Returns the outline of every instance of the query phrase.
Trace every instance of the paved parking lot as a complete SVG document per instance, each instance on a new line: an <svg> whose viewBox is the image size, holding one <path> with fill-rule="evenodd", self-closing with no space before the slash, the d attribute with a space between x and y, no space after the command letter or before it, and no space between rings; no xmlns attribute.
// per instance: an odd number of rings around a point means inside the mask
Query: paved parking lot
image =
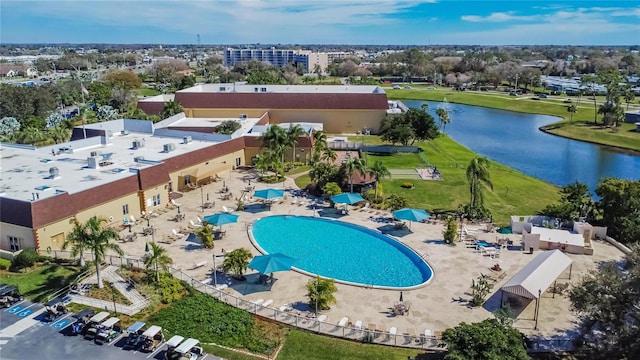
<svg viewBox="0 0 640 360"><path fill-rule="evenodd" d="M142 359L152 359L163 360L166 348L163 344L151 353L145 353L133 350L122 350L126 340L126 335L121 335L109 343L100 346L80 336L72 336L71 325L75 320L72 313L63 315L51 323L46 323L41 320L44 316L42 304L35 304L25 300L8 309L3 309L0 313L0 359L5 360L21 360L26 359L53 360L82 360L90 358L103 360ZM31 318L35 321L27 322L26 328L15 335L11 336L7 333L16 328L20 320ZM208 359L214 357L203 356ZM39 310L40 314L34 316Z"/></svg>

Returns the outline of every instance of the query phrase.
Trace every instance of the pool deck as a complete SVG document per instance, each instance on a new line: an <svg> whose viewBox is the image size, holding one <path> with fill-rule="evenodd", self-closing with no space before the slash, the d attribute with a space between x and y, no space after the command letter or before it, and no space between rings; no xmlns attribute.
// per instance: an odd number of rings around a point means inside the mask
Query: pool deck
<svg viewBox="0 0 640 360"><path fill-rule="evenodd" d="M365 288L337 283L336 304L322 314L328 315L326 322L336 324L344 316L354 323L358 320L365 324L383 325L387 328L396 327L399 333L423 333L425 329L441 331L463 322L475 322L492 317L491 311L500 304L500 287L535 256L518 250L503 249L499 259L494 259L476 252L462 243L452 246L445 245L442 240L443 224L412 223L411 231L391 232L392 237L407 245L426 258L436 274L428 285L416 289L403 291L404 300L412 303L409 315L395 316L389 312L400 296L400 291ZM188 228L190 220L222 211L222 207L235 208L235 199L222 200L219 191L224 184L220 181L186 193L176 200L185 219L178 222L171 220L178 212L174 209L149 221L157 229L155 240L168 251L174 262L173 266L198 279L210 282L213 267L212 254L217 254L217 267L222 263L222 248L227 252L242 247L249 249L255 255L261 254L251 243L247 231L250 224L261 217L278 214L314 216L314 211L306 205L293 205L291 194L281 203L276 203L269 209L251 205L248 210L237 212L240 216L238 223L223 225L226 237L215 241L215 250L204 250L198 242L184 239L166 243L161 242L173 229ZM261 299L273 301L272 307L277 308L285 304L291 304L298 310L308 310L305 286L310 277L294 271L274 273L275 283L271 286L255 284L257 273L249 268L246 281L242 282L219 276L218 282L228 282L230 287L224 291L249 300ZM575 326L577 319L570 310L570 302L566 296L546 292L542 294L538 330L534 330L533 317L535 302L523 302L516 308L517 319L514 326L527 335L532 335L565 337ZM608 243L593 240L594 256L568 254L573 260L571 279L568 279L568 269L559 277L558 283L575 283L600 261L623 259L623 254ZM236 198L250 183L256 190L265 188L296 189L293 179L277 184L264 184L256 181L257 175L251 170L236 170L219 174ZM480 275L494 273L489 269L497 262L506 273L495 285L483 307L469 308L466 302L470 297L471 281ZM374 222L369 217L391 216L387 213L363 211L352 208L348 216L340 216L340 220L379 230L388 230L393 224ZM146 226L146 220L132 228L139 233L136 241L119 244L129 257L140 257L144 255L145 241L151 241L151 236L141 236L142 228ZM503 235L478 229L475 237L491 242L507 237L520 244L520 234ZM202 201L207 198L215 203L212 208L202 210ZM324 215L338 216L329 211L315 211L315 216ZM128 230L124 230L121 235L128 235Z"/></svg>

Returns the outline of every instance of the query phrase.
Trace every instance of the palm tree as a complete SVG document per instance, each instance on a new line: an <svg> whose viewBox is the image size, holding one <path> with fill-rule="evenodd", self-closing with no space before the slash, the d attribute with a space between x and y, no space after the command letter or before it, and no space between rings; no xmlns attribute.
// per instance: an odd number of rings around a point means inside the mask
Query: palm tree
<svg viewBox="0 0 640 360"><path fill-rule="evenodd" d="M31 126L29 126L21 131L20 134L22 143L33 144L37 143L45 139L46 137L44 133L41 129Z"/></svg>
<svg viewBox="0 0 640 360"><path fill-rule="evenodd" d="M116 241L120 237L117 231L105 226L107 220L101 217L93 216L84 224L76 222L72 231L68 236L67 242L71 242L72 248L72 254L84 250L89 250L93 253L93 258L96 268L96 275L99 288L103 288L103 283L100 274L100 266L104 259L106 251L110 250L121 256L125 255L123 251L117 244L110 241Z"/></svg>
<svg viewBox="0 0 640 360"><path fill-rule="evenodd" d="M627 87L624 91L624 98L627 106L626 107L626 111L630 110L629 109L629 104L635 99L635 95L632 88L631 87Z"/></svg>
<svg viewBox="0 0 640 360"><path fill-rule="evenodd" d="M202 243L203 247L208 248L214 248L213 227L205 222L203 222L203 225L196 230L194 234Z"/></svg>
<svg viewBox="0 0 640 360"><path fill-rule="evenodd" d="M150 245L151 252L146 255L144 259L144 264L147 269L153 269L155 273L156 281L159 282L159 267L166 271L168 270L168 265L172 264L173 262L172 258L168 254L166 249L158 245L154 242L151 242Z"/></svg>
<svg viewBox="0 0 640 360"><path fill-rule="evenodd" d="M295 124L295 125L290 126L286 133L287 135L287 146L293 147L292 148L292 162L296 162L296 146L298 142L298 138L306 134L304 130L299 125Z"/></svg>
<svg viewBox="0 0 640 360"><path fill-rule="evenodd" d="M79 255L79 265L84 267L85 263L83 256L83 253L88 250L88 234L87 225L74 220L74 225L72 230L68 234L66 240L62 245L62 249L65 250L71 246L71 257L74 258Z"/></svg>
<svg viewBox="0 0 640 360"><path fill-rule="evenodd" d="M377 195L378 185L379 181L385 177L390 176L391 176L391 174L381 161L377 160L379 161L375 161L373 165L368 169L368 173L375 178L375 199L377 199Z"/></svg>
<svg viewBox="0 0 640 360"><path fill-rule="evenodd" d="M170 101L164 104L164 107L162 111L162 118L165 119L181 112L183 112L183 108L181 104L180 103L173 100L170 100Z"/></svg>
<svg viewBox="0 0 640 360"><path fill-rule="evenodd" d="M311 280L306 284L307 292L306 296L309 298L309 303L311 306L315 306L316 310L326 310L330 309L329 305L336 303L336 299L334 295L338 290L333 279L323 279L317 276L316 279Z"/></svg>
<svg viewBox="0 0 640 360"><path fill-rule="evenodd" d="M287 133L284 129L280 127L275 125L271 125L260 137L262 141L262 147L265 147L271 151L284 162L284 151L287 147L288 139Z"/></svg>
<svg viewBox="0 0 640 360"><path fill-rule="evenodd" d="M570 114L570 122L572 122L573 114L577 112L577 106L572 104L567 107L567 110Z"/></svg>
<svg viewBox="0 0 640 360"><path fill-rule="evenodd" d="M448 112L444 109L440 108L436 110L436 113L439 119L441 126L443 134L445 129L445 128L447 124L449 124L451 120L450 119Z"/></svg>
<svg viewBox="0 0 640 360"><path fill-rule="evenodd" d="M466 170L466 174L470 189L470 209L479 208L483 207L483 200L482 185L488 186L492 191L493 185L490 179L490 174L488 169L489 165L489 160L485 157L474 157L471 161Z"/></svg>
<svg viewBox="0 0 640 360"><path fill-rule="evenodd" d="M56 144L61 143L62 143L68 140L69 136L69 130L63 126L62 125L58 125L53 127L48 130L49 135L52 137Z"/></svg>
<svg viewBox="0 0 640 360"><path fill-rule="evenodd" d="M350 192L353 192L353 175L356 170L363 174L365 173L366 169L366 165L363 159L358 157L353 157L346 160L342 165L348 175L350 187Z"/></svg>
<svg viewBox="0 0 640 360"><path fill-rule="evenodd" d="M223 262L222 267L224 272L231 272L234 274L234 278L239 279L244 279L243 275L247 268L250 260L253 256L249 250L245 248L240 248L227 253Z"/></svg>

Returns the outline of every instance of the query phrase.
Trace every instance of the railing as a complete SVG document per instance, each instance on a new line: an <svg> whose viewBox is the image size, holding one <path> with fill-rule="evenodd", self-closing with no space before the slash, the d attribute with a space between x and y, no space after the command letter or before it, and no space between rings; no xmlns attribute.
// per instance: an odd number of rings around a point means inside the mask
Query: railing
<svg viewBox="0 0 640 360"><path fill-rule="evenodd" d="M170 268L170 273L175 277L188 283L197 290L210 295L219 300L237 308L243 309L256 315L283 323L305 330L336 337L364 342L414 348L421 348L435 350L444 350L441 341L434 336L427 336L408 333L400 333L392 334L387 330L383 331L373 328L367 328L368 324L364 324L360 329L350 323L344 326L318 320L307 312L299 312L295 310L281 310L267 306L263 306L225 292L198 280L178 269Z"/></svg>

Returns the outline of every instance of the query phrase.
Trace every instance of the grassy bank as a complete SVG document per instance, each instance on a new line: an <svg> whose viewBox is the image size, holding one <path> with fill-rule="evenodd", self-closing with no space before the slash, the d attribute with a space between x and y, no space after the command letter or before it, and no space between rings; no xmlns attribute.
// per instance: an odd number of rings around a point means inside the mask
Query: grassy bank
<svg viewBox="0 0 640 360"><path fill-rule="evenodd" d="M531 100L532 95L514 97L507 94L486 92L454 91L450 89L430 90L424 90L424 87L414 89L384 89L390 99L407 100L417 100L442 101L446 98L449 102L528 113L556 116L566 120L552 125L547 131L557 135L578 140L585 141L637 151L640 151L640 132L629 131L633 124L624 124L622 129L615 134L611 129L593 125L594 117L593 101L583 96L579 106L574 96L572 104L577 105L577 113L573 113L573 122L569 123L570 114L567 110L568 104L563 102L566 96L535 100ZM601 115L596 117L600 121Z"/></svg>
<svg viewBox="0 0 640 360"><path fill-rule="evenodd" d="M45 301L49 295L70 284L77 276L80 272L80 268L68 266L53 265L44 265L26 273L13 273L6 271L0 272L0 283L16 285L24 296L34 301Z"/></svg>
<svg viewBox="0 0 640 360"><path fill-rule="evenodd" d="M387 179L382 181L382 190L384 195L396 194L405 197L412 207L423 208L431 212L443 212L456 210L458 206L469 201L468 183L466 177L466 167L477 154L457 143L446 135L432 141L413 144L422 148L430 164L435 165L443 176L443 181L431 180L410 180L414 185L413 189L404 189L400 185L408 180L398 179ZM558 187L528 176L509 167L495 162L490 162L490 169L494 190L485 190L485 205L493 214L494 222L503 225L508 224L510 215L535 214L547 205L558 201ZM366 161L380 160L389 168L403 168L412 169L424 165L415 154L398 154L389 156L367 155ZM301 177L295 180L298 186L303 187L311 180L307 177ZM371 144L381 143L378 136L366 136L365 141ZM362 137L350 139L353 141L362 141Z"/></svg>

